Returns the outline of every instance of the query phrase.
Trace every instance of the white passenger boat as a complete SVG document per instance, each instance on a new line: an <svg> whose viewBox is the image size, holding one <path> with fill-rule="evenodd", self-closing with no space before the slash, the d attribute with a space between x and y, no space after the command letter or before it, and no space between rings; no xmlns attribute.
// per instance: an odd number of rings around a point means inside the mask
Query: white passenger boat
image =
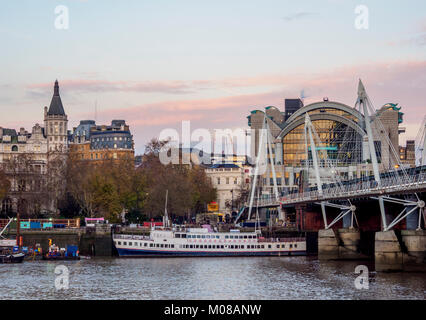
<svg viewBox="0 0 426 320"><path fill-rule="evenodd" d="M168 193L166 190L166 204L163 219L163 227L157 228L152 226L149 236L145 236L124 234L113 234L113 241L120 257L144 257L175 256L177 257L194 256L273 256L306 255L306 239L301 237L299 238L272 238L266 239L261 235L261 231L255 228L255 232L241 232L237 228L228 232L215 232L210 225L205 225L201 228L187 228L180 226L176 226L169 228L170 222L167 212L167 197Z"/></svg>
<svg viewBox="0 0 426 320"><path fill-rule="evenodd" d="M153 228L150 232L150 236L144 236L120 234L114 234L113 238L114 244L120 257L179 256L272 256L306 255L306 239L301 237L299 238L273 238L267 239L262 237L259 231L255 232L239 232L239 230L232 230L229 232L215 232L208 228L190 228L177 227L173 228Z"/></svg>

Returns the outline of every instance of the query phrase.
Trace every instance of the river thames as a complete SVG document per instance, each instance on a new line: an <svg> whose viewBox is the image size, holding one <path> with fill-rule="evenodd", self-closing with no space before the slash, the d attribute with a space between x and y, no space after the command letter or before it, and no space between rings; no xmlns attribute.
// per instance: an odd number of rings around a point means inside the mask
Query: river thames
<svg viewBox="0 0 426 320"><path fill-rule="evenodd" d="M172 258L122 259L116 258L50 262L42 261L26 261L22 264L6 264L0 265L1 284L0 299L134 299L151 300L164 299L191 300L195 299L220 300L254 299L265 300L311 299L425 299L426 273L374 273L372 265L364 261L345 261L321 262L313 257L241 257L239 258ZM356 266L362 264L368 266L370 270L369 289L356 289L354 281L358 275L354 272ZM55 289L55 268L60 265L65 265L69 271L69 289Z"/></svg>

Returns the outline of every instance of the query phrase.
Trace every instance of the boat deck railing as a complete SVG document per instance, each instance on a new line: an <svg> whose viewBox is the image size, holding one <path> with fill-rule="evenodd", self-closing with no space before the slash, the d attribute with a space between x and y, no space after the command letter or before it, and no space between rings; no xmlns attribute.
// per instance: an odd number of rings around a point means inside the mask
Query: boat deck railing
<svg viewBox="0 0 426 320"><path fill-rule="evenodd" d="M130 235L114 234L114 239L118 239L133 240L143 240L154 241L148 236L136 235Z"/></svg>
<svg viewBox="0 0 426 320"><path fill-rule="evenodd" d="M302 237L293 237L289 238L258 238L258 241L261 242L302 242L306 241L306 238Z"/></svg>

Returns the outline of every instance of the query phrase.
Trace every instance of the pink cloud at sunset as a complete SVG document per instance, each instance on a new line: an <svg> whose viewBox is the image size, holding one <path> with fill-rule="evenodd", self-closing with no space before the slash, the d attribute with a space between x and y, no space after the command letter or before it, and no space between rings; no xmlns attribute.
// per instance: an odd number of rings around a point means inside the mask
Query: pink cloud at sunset
<svg viewBox="0 0 426 320"><path fill-rule="evenodd" d="M165 100L161 102L138 104L132 106L107 109L103 111L101 116L106 122L113 118L126 118L135 132L138 149L153 136L157 135L165 127L179 128L182 120L190 120L193 127L221 128L238 126L247 127L247 116L251 110L263 108L272 104L283 111L284 98L298 98L300 90L304 89L306 95L305 104L311 103L319 100L326 96L331 100L342 102L351 106L355 104L358 78L362 78L376 109L389 102L399 103L403 108L405 125L411 124L406 134L407 138L415 137L422 115L426 113L426 105L418 101L426 101L426 93L422 88L426 80L426 61L396 61L387 63L375 63L356 66L349 66L311 75L305 74L272 76L268 75L243 79L230 79L214 81L217 88L235 85L240 86L270 86L275 88L261 93L229 96L207 99L183 99ZM90 117L91 113L77 115L80 118ZM63 87L67 87L66 80Z"/></svg>

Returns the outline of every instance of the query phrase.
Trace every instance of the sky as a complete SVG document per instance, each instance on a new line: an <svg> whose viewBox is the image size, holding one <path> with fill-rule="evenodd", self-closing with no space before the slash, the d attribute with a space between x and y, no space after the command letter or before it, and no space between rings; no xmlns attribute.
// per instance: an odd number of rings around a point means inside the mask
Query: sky
<svg viewBox="0 0 426 320"><path fill-rule="evenodd" d="M0 127L31 129L34 124L43 122L43 107L50 104L55 78L59 81L61 97L69 120L69 129L78 125L80 120L93 119L102 124L110 123L112 119L126 119L134 136L136 153L143 153L145 143L168 127L180 130L182 121L190 121L191 129L247 128L247 117L252 110L275 106L284 112L284 98L299 98L303 89L306 104L328 98L351 106L355 105L358 79L362 79L376 110L388 102L399 103L404 113L404 124L408 131L400 137L401 143L416 136L426 110L426 1L344 0L304 0L298 1L276 0L168 0L84 0L23 0L19 1L2 1L0 11ZM354 24L359 15L355 10L360 4L368 7L368 29L357 29ZM55 23L64 11L54 12L60 4L68 8L68 29L57 29Z"/></svg>

